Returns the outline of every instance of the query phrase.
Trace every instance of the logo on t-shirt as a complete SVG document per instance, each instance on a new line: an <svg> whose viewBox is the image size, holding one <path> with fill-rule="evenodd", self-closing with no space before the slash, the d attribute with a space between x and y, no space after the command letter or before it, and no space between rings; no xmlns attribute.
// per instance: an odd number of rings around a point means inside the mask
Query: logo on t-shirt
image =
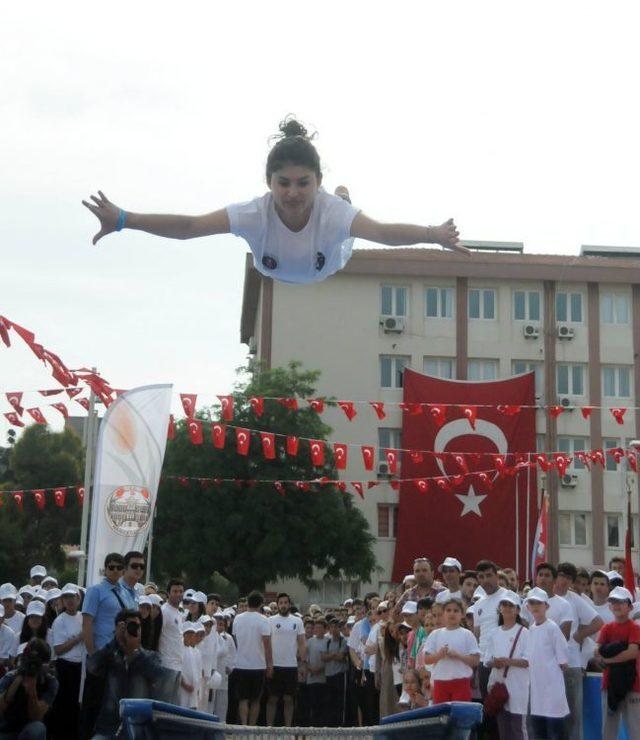
<svg viewBox="0 0 640 740"><path fill-rule="evenodd" d="M280 629L281 626L280 623L277 623L276 625L276 629Z"/></svg>
<svg viewBox="0 0 640 740"><path fill-rule="evenodd" d="M325 265L326 259L325 255L321 252L317 252L316 257L315 269L318 271L321 271Z"/></svg>
<svg viewBox="0 0 640 740"><path fill-rule="evenodd" d="M273 270L277 269L278 265L277 259L273 255L265 254L262 258L262 265L269 270Z"/></svg>

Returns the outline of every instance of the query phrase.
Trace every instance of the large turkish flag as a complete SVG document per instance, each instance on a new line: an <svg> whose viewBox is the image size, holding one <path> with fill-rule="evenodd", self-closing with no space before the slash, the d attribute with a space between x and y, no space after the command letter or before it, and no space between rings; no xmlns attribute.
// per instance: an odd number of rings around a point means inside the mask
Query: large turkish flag
<svg viewBox="0 0 640 740"><path fill-rule="evenodd" d="M448 381L405 369L403 401L407 404L435 404L443 406L417 414L404 413L402 447L406 450L426 452L422 455L403 453L393 580L399 583L406 573L410 573L415 557L428 556L438 565L447 556L456 556L465 568L474 568L478 560L489 557L502 567L514 567L524 577L536 522L537 506L535 467L522 464L536 450L534 373L499 381L483 382ZM417 487L416 479L440 477L439 485L433 479ZM437 453L464 453L462 462L451 455ZM502 466L508 473L497 474Z"/></svg>

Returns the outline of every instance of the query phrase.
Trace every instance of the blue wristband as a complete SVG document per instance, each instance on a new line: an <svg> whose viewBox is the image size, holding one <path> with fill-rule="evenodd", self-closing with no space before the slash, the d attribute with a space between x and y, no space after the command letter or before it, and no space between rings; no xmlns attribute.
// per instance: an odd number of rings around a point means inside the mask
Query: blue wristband
<svg viewBox="0 0 640 740"><path fill-rule="evenodd" d="M126 213L123 209L119 209L118 219L116 227L116 231L120 231L124 228L125 224L126 217Z"/></svg>

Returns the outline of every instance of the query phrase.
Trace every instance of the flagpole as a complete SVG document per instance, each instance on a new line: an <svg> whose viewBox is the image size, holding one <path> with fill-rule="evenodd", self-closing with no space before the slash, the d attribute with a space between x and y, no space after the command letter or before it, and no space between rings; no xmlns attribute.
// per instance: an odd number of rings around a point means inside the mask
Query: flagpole
<svg viewBox="0 0 640 740"><path fill-rule="evenodd" d="M525 573L528 574L530 565L530 504L531 482L531 466L529 465L527 469L527 485L526 508L526 537L525 560L526 565L525 569ZM531 462L532 455L530 453L527 460Z"/></svg>
<svg viewBox="0 0 640 740"><path fill-rule="evenodd" d="M520 554L519 547L520 542L519 519L519 502L521 482L522 477L520 471L517 476L516 483L515 521L516 525L515 530L515 569L516 573L519 573L519 558Z"/></svg>
<svg viewBox="0 0 640 740"><path fill-rule="evenodd" d="M97 419L95 411L96 396L92 388L89 397L89 405L87 421L85 428L86 433L85 448L84 493L82 512L80 549L83 554L79 560L78 584L84 586L86 577L88 533L90 506L92 498L91 491L92 485L93 463L95 440L95 430ZM95 367L91 369L94 375L97 371Z"/></svg>

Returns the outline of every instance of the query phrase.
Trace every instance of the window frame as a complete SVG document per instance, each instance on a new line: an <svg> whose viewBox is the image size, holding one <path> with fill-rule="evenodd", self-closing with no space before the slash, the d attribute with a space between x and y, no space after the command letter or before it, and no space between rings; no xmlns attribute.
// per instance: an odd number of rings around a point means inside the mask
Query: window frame
<svg viewBox="0 0 640 740"><path fill-rule="evenodd" d="M381 389L390 390L401 390L403 387L402 374L398 369L398 360L406 360L406 363L403 365L402 370L411 365L411 355L391 355L383 354L379 356L379 381ZM391 360L391 366L390 370L392 385L383 385L383 360ZM394 376L397 380L398 376L401 381L397 384L393 384Z"/></svg>
<svg viewBox="0 0 640 740"><path fill-rule="evenodd" d="M467 361L467 380L474 382L490 382L498 380L500 367L499 359L495 358L469 358ZM483 372L481 377L474 379L471 378L471 372L472 363L482 363L484 367L488 363L492 363L495 368L495 376L492 378L487 378Z"/></svg>
<svg viewBox="0 0 640 740"><path fill-rule="evenodd" d="M574 456L576 451L585 452L589 449L589 438L578 435L568 435L562 434L557 436L557 441L558 451L571 456L573 459L572 469L575 471L582 472L586 470L586 466ZM576 447L576 440L578 440L582 443L583 447ZM568 444L566 445L559 440L567 440ZM566 450L562 448L566 446Z"/></svg>
<svg viewBox="0 0 640 740"><path fill-rule="evenodd" d="M583 363L560 362L556 364L556 394L559 396L565 396L579 398L586 398L586 385L585 381L586 377L586 365ZM582 393L575 392L574 385L573 368L580 368L582 373ZM568 367L567 378L568 391L561 391L559 388L559 373L560 369L565 367Z"/></svg>
<svg viewBox="0 0 640 740"><path fill-rule="evenodd" d="M558 540L560 547L573 548L588 548L591 546L590 535L590 513L583 511L565 511L558 512ZM584 521L585 543L576 543L576 516L584 517ZM568 517L570 526L571 542L562 541L561 534L561 517Z"/></svg>
<svg viewBox="0 0 640 740"><path fill-rule="evenodd" d="M630 324L632 307L629 293L621 291L609 290L600 292L600 323L611 326L629 326ZM618 320L618 306L617 299L624 297L626 306L626 320L622 321ZM612 321L605 320L604 313L604 303L605 297L611 297L612 305Z"/></svg>
<svg viewBox="0 0 640 740"><path fill-rule="evenodd" d="M540 290L518 289L512 289L512 317L513 321L521 322L540 323L542 320L543 311L542 298L542 293ZM524 298L524 317L519 319L516 315L516 294L523 294ZM538 298L538 315L536 319L531 316L531 297L535 294Z"/></svg>
<svg viewBox="0 0 640 740"><path fill-rule="evenodd" d="M544 398L545 391L544 384L544 362L537 360L526 360L512 359L511 362L512 375L519 375L533 371L535 375L535 394L537 399L541 399ZM517 372L515 366L516 363L521 363L527 368L522 372Z"/></svg>
<svg viewBox="0 0 640 740"><path fill-rule="evenodd" d="M428 319L438 319L453 320L455 317L455 288L451 286L442 285L444 286L426 285L424 288L424 317ZM437 315L430 315L428 312L428 291L435 290L437 293L436 297L437 307ZM445 315L443 311L443 292L446 291L450 294L450 315Z"/></svg>
<svg viewBox="0 0 640 740"><path fill-rule="evenodd" d="M423 373L430 375L432 377L437 377L443 379L449 379L453 380L456 379L456 363L454 357L449 358L440 356L436 357L430 356L423 356ZM438 374L428 373L426 366L427 362L432 362L437 363L438 371L440 371L441 363L450 363L451 375L444 375L438 372Z"/></svg>
<svg viewBox="0 0 640 740"><path fill-rule="evenodd" d="M384 540L396 540L398 532L398 504L394 503L378 503L376 511L377 513L377 538ZM380 529L381 519L380 515L382 511L386 511L386 526L387 534L380 534L381 528Z"/></svg>
<svg viewBox="0 0 640 740"><path fill-rule="evenodd" d="M380 300L379 304L380 308L380 316L395 318L408 318L410 311L410 286L391 283L380 283ZM390 288L392 292L391 297L391 303L392 313L385 313L383 310L383 300L382 293L384 288ZM405 314L398 313L397 306L397 290L401 290L405 291Z"/></svg>
<svg viewBox="0 0 640 740"><path fill-rule="evenodd" d="M568 324L579 325L584 324L584 315L585 301L583 292L579 291L560 290L555 292L555 302L556 324ZM567 298L567 319L562 319L558 318L558 295L565 295ZM573 309L571 301L572 296L579 296L580 300L580 312L581 318L577 321L573 316Z"/></svg>
<svg viewBox="0 0 640 740"><path fill-rule="evenodd" d="M601 380L601 392L603 398L616 399L622 399L629 400L633 397L632 388L632 372L633 366L627 365L615 365L603 364L601 370L602 375ZM605 372L610 370L614 371L614 394L610 395L605 392ZM627 381L629 391L627 395L622 395L620 392L620 371L626 370L628 376Z"/></svg>
<svg viewBox="0 0 640 740"><path fill-rule="evenodd" d="M468 288L468 294L467 298L468 302L468 319L476 321L496 321L498 314L498 292L496 288L475 288ZM493 316L488 318L485 314L486 303L485 301L485 293L493 293ZM478 303L479 313L478 317L471 316L471 294L475 292L479 293Z"/></svg>

